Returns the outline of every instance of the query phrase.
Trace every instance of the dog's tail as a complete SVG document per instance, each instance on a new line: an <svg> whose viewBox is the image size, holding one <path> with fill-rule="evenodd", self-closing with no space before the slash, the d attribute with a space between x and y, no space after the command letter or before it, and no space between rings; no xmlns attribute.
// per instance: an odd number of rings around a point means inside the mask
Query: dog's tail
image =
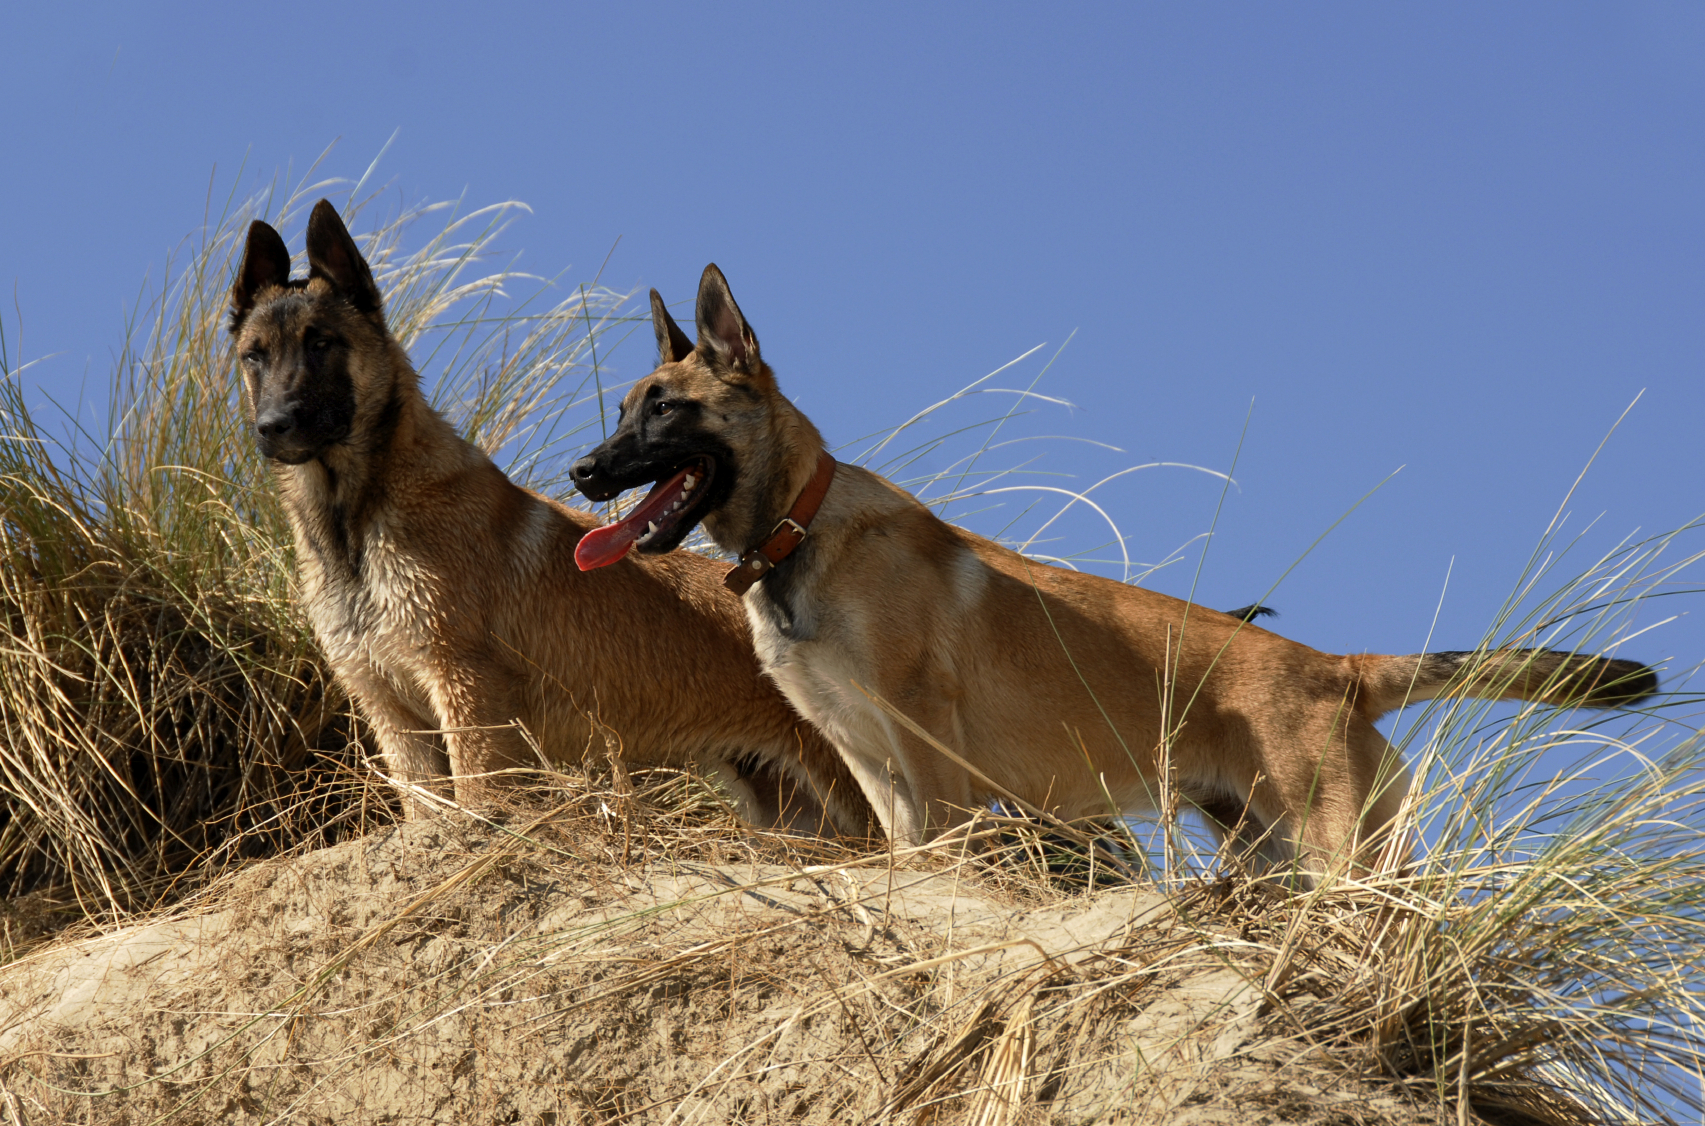
<svg viewBox="0 0 1705 1126"><path fill-rule="evenodd" d="M1654 669L1629 660L1572 654L1545 649L1504 649L1491 651L1443 652L1402 656L1357 655L1346 657L1357 686L1357 704L1372 719L1409 703L1441 697L1462 697L1535 701L1561 706L1610 708L1631 707L1655 695L1659 680Z"/></svg>

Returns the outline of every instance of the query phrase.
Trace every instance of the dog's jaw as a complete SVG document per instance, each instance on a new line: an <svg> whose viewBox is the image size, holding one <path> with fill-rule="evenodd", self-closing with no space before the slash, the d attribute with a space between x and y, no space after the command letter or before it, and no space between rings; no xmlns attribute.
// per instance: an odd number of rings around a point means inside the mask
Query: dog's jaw
<svg viewBox="0 0 1705 1126"><path fill-rule="evenodd" d="M672 550L682 542L699 520L698 514L712 496L717 474L716 459L698 456L658 481L648 496L623 518L587 533L576 547L575 558L580 570L590 570L617 562L634 549L646 554L661 554Z"/></svg>

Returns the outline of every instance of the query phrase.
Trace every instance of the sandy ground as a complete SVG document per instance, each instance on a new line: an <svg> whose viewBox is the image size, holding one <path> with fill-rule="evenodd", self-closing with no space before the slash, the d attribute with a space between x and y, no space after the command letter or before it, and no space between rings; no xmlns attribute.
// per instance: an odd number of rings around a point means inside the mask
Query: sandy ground
<svg viewBox="0 0 1705 1126"><path fill-rule="evenodd" d="M823 869L656 858L625 864L526 843L468 823L409 824L304 856L256 863L174 913L98 936L62 940L0 970L0 1123L378 1123L866 1123L1413 1123L1457 1120L1420 1094L1363 1076L1267 1001L1234 933L1205 937L1154 890L1122 888L1031 905L949 872L871 862Z"/></svg>

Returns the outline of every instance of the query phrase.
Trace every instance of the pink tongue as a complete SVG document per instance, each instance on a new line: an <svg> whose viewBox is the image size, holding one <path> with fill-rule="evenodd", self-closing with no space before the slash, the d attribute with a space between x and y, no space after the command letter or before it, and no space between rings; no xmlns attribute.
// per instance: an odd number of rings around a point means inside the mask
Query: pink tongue
<svg viewBox="0 0 1705 1126"><path fill-rule="evenodd" d="M613 564L627 555L636 541L647 532L649 523L660 519L674 502L680 498L685 477L697 467L689 466L665 481L658 482L642 503L626 517L611 524L594 529L583 536L576 548L575 560L581 570L585 571Z"/></svg>

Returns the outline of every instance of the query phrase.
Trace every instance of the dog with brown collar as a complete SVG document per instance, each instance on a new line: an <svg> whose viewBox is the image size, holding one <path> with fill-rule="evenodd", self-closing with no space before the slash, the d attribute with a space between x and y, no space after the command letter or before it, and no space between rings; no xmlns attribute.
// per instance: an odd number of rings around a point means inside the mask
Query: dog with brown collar
<svg viewBox="0 0 1705 1126"><path fill-rule="evenodd" d="M654 481L652 492L628 518L585 535L576 553L582 568L606 567L629 553L666 554L701 521L712 540L741 559L726 581L743 596L761 664L798 710L830 738L895 842L915 843L962 822L995 797L1013 798L1067 820L1154 810L1167 787L1201 809L1218 831L1278 862L1295 858L1316 872L1339 857L1367 864L1396 816L1410 781L1402 761L1373 725L1379 717L1408 703L1446 695L1541 701L1562 706L1624 707L1655 693L1657 675L1637 662L1537 649L1390 656L1324 654L1233 616L1093 575L1045 565L941 520L914 497L874 472L834 461L815 426L782 392L721 272L712 264L702 274L692 341L651 293L661 365L627 393L615 433L571 469L577 488L596 501Z"/></svg>

